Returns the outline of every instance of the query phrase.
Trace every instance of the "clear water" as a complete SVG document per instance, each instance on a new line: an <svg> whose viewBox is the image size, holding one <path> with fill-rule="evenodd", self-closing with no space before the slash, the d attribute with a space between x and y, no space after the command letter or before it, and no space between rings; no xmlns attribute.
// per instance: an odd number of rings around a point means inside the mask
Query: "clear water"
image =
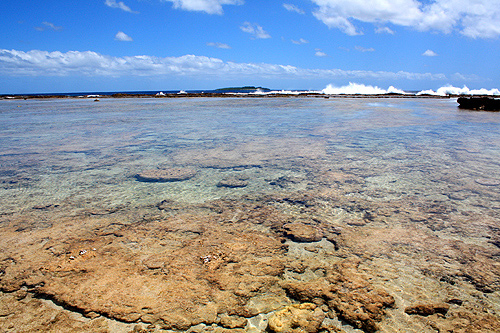
<svg viewBox="0 0 500 333"><path fill-rule="evenodd" d="M445 196L460 179L488 179L491 183L500 182L500 118L498 113L467 112L457 109L455 100L385 99L345 99L329 100L308 98L216 99L104 99L99 102L77 99L13 101L2 101L0 105L0 141L1 175L4 181L0 194L2 212L23 210L32 206L68 200L79 200L90 205L104 197L111 204L139 204L165 197L195 202L225 197L239 197L247 192L264 194L276 190L265 180L282 175L304 176L318 168L338 170L364 178L366 183L360 195L369 196L370 190L379 192L373 200L389 197L403 198L415 195L426 196ZM175 166L193 167L200 171L196 177L188 181L176 183L139 183L132 176L144 169ZM212 186L230 172L245 173L253 177L246 188L228 191ZM482 197L471 189L466 202L472 205ZM491 198L491 209L498 207L499 196ZM499 186L488 186L488 191L498 192ZM451 173L454 179L438 181Z"/></svg>

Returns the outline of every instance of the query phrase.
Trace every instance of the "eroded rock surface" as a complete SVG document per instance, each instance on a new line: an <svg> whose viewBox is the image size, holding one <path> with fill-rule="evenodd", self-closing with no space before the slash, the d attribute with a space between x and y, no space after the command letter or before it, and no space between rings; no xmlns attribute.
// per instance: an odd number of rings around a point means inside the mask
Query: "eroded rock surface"
<svg viewBox="0 0 500 333"><path fill-rule="evenodd" d="M275 312L269 319L268 327L271 332L280 333L286 333L284 332L295 333L304 332L313 333L318 332L325 317L324 312L314 304L310 303L303 303L301 304L296 304L285 307L285 308Z"/></svg>
<svg viewBox="0 0 500 333"><path fill-rule="evenodd" d="M77 313L87 320L85 324L74 323L71 318L53 322L54 327L103 330L112 322L147 325L159 329L186 331L194 329L204 332L211 326L230 332L246 331L255 316L270 315L269 329L277 332L281 329L312 332L337 332L342 326L327 321L325 316L338 319L366 332L382 331L398 320L414 327L440 327L444 329L481 329L493 331L500 327L497 315L480 312L479 303L489 304L485 292L493 299L497 298L499 275L493 254L499 250L491 241L475 246L453 239L441 239L425 229L412 227L415 220L430 221L439 212L454 213L448 206L421 202L380 204L343 196L334 190L294 193L190 204L168 200L144 207L112 209L108 214L83 214L67 217L63 205L45 205L45 209L33 208L28 214L3 216L1 229L0 288L7 295L27 294L33 302L48 300L62 307L69 313ZM386 228L397 208L398 221L409 221L407 226ZM21 319L13 315L0 316L0 323L8 327ZM370 221L367 225L350 225L352 218L361 218ZM29 220L48 220L43 227L31 225ZM453 263L447 266L437 265L445 258ZM21 301L9 296L9 305ZM51 223L47 216L57 217L57 223ZM412 289L418 282L423 284L422 289ZM467 324L457 318L467 315ZM466 285L470 294L460 292ZM443 300L450 309L444 312ZM475 216L466 217L474 224ZM405 259L394 262L393 257Z"/></svg>

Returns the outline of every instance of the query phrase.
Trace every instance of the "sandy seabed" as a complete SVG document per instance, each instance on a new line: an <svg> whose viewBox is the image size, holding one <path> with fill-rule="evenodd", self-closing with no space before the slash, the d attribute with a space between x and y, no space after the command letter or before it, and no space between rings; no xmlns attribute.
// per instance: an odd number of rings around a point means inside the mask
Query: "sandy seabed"
<svg viewBox="0 0 500 333"><path fill-rule="evenodd" d="M181 98L173 100L139 99L91 101L74 99L52 100L0 101L0 331L5 332L161 332L496 332L500 331L500 122L499 114L460 111L452 100L379 99L295 99Z"/></svg>

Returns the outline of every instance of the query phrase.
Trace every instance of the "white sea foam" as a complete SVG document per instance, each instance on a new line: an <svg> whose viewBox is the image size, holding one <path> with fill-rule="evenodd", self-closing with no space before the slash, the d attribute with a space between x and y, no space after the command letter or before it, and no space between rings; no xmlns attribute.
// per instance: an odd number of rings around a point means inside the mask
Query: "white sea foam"
<svg viewBox="0 0 500 333"><path fill-rule="evenodd" d="M497 89L470 89L465 85L461 88L447 85L449 86L444 86L440 88L436 91L430 90L425 90L421 91L416 95L433 95L437 96L458 95L493 95L497 96L500 95L500 91Z"/></svg>
<svg viewBox="0 0 500 333"><path fill-rule="evenodd" d="M391 86L387 90L375 86L360 84L350 82L348 85L340 87L336 87L330 84L324 89L321 91L325 94L332 95L337 95L346 94L350 95L354 94L373 95L389 94L390 93L405 94L404 91Z"/></svg>

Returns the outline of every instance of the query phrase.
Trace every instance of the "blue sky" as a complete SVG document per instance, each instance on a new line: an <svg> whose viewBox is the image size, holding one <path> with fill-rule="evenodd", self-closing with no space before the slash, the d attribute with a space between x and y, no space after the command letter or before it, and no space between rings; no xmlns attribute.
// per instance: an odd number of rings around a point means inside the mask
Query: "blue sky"
<svg viewBox="0 0 500 333"><path fill-rule="evenodd" d="M279 89L321 90L328 85L343 86L350 82L387 88L391 85L404 90L436 89L446 85L474 88L500 88L500 0L310 0L262 1L240 0L117 0L73 1L54 0L36 1L16 0L3 2L0 24L0 94L65 92L212 89L230 86L253 85Z"/></svg>

